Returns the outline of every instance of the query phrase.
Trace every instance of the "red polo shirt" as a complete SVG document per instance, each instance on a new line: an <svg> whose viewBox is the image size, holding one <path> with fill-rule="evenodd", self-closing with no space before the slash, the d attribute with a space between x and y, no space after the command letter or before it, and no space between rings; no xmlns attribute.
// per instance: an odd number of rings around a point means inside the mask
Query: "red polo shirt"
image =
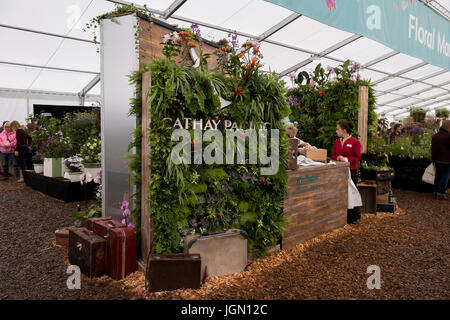
<svg viewBox="0 0 450 320"><path fill-rule="evenodd" d="M335 141L332 152L332 159L337 161L337 157L340 155L347 158L350 164L350 170L357 169L357 164L361 158L361 147L360 142L356 139L350 136L344 143L342 147L341 142L340 138Z"/></svg>

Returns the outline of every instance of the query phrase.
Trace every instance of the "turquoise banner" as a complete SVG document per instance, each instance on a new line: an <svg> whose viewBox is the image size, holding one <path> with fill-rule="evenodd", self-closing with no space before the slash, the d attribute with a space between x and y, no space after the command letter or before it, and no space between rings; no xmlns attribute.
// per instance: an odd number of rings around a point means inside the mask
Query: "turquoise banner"
<svg viewBox="0 0 450 320"><path fill-rule="evenodd" d="M383 0L264 0L296 12L335 28L360 35L379 42L393 49L425 61L435 66L450 70L450 23L418 0L405 0L401 1Z"/></svg>

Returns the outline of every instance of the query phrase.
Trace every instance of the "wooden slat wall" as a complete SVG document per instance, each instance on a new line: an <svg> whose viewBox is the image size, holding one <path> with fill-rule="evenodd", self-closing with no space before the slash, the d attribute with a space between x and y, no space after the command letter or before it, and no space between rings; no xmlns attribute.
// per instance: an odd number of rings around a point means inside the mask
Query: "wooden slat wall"
<svg viewBox="0 0 450 320"><path fill-rule="evenodd" d="M173 32L172 30L166 28L155 23L152 23L144 19L140 19L140 53L139 51L140 62L147 62L152 61L153 57L160 58L164 57L162 52L163 46L161 43L164 35ZM216 48L208 44L203 44L202 50L206 53L211 53L211 57L208 61L208 66L210 70L212 70L217 67L217 61L214 55ZM200 50L197 46L196 51L198 55Z"/></svg>
<svg viewBox="0 0 450 320"><path fill-rule="evenodd" d="M289 170L288 188L284 203L284 215L288 217L290 221L290 225L284 230L282 245L283 249L288 248L346 224L348 196L348 187L349 163L339 163L335 166L333 165L306 167L301 167L294 171Z"/></svg>
<svg viewBox="0 0 450 320"><path fill-rule="evenodd" d="M151 90L151 81L149 73L143 74L142 93L142 139L142 183L141 187L143 191L141 199L141 247L142 259L146 259L153 236L151 232L152 223L150 215L150 208L148 196L149 195L148 184L151 175L150 164L150 144L148 143L150 118L150 104L146 99L148 90ZM173 31L155 23L151 23L144 19L140 19L139 50L140 69L142 66L142 62L149 62L156 58L160 58L164 57L162 52L163 46L161 42L165 34ZM209 61L209 69L214 69L217 65L217 61L213 54ZM206 44L202 47L204 52L213 53L216 48L210 45ZM197 53L200 51L197 47Z"/></svg>
<svg viewBox="0 0 450 320"><path fill-rule="evenodd" d="M358 118L358 132L360 137L361 149L361 153L367 153L367 146L368 124L368 86L359 86L358 99L360 103L360 108Z"/></svg>

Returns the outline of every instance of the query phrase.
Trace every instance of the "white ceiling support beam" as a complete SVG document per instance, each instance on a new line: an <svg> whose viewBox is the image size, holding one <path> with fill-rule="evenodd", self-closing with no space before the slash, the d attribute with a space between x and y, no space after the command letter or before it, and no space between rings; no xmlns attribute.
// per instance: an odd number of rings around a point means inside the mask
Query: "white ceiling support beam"
<svg viewBox="0 0 450 320"><path fill-rule="evenodd" d="M404 111L399 109L404 109L411 106L411 104L406 104L399 107L394 107L394 106L392 107L398 110L392 110L385 113L394 115L396 115L391 113L401 110L399 111L401 112L396 114L399 114ZM444 101L450 99L450 97L447 97L433 101L431 101L424 105L420 105L420 107L426 106ZM426 98L429 100L430 100L438 98L442 96L442 94L438 94L431 97Z"/></svg>
<svg viewBox="0 0 450 320"><path fill-rule="evenodd" d="M15 66L28 67L32 68L45 69L61 71L76 72L81 73L96 74L96 75L100 73L96 72L84 70L63 68L44 66L19 63L12 62L0 61L0 64L15 65Z"/></svg>
<svg viewBox="0 0 450 320"><path fill-rule="evenodd" d="M363 36L357 35L352 35L352 36L332 46L317 54L281 72L280 75L283 76L295 71L304 66L307 65L316 59L323 57L324 57L328 54L337 50L353 42L362 37Z"/></svg>
<svg viewBox="0 0 450 320"><path fill-rule="evenodd" d="M444 18L448 21L450 21L450 12L444 7L434 0L419 0L431 9Z"/></svg>
<svg viewBox="0 0 450 320"><path fill-rule="evenodd" d="M5 88L0 88L0 96L28 98L39 97L46 99L50 96L58 97L62 99L67 99L74 100L78 99L78 94L74 93L66 92L46 91L40 90L27 90L23 89ZM86 95L86 100L93 101L101 101L101 95Z"/></svg>
<svg viewBox="0 0 450 320"><path fill-rule="evenodd" d="M366 63L367 64L362 65L363 68L366 68L373 65L383 61L392 57L400 53L399 51L392 51L380 57Z"/></svg>
<svg viewBox="0 0 450 320"><path fill-rule="evenodd" d="M412 71L423 66L427 65L428 63L423 61L423 62L417 64L407 68L399 71L399 72L394 73L384 78L378 80L372 83L372 84L376 85L377 84L391 79L394 77L398 77L405 73ZM410 79L413 80L415 79Z"/></svg>
<svg viewBox="0 0 450 320"><path fill-rule="evenodd" d="M104 0L106 1L120 5L134 5L134 7L144 10L147 10L148 12L162 16L164 15L164 12L162 11L146 7L141 5L135 4L131 2L119 0Z"/></svg>
<svg viewBox="0 0 450 320"><path fill-rule="evenodd" d="M98 74L81 90L78 94L80 105L84 105L86 95L96 84L100 82L101 76L100 78L100 74Z"/></svg>
<svg viewBox="0 0 450 320"><path fill-rule="evenodd" d="M166 9L161 17L162 18L165 20L166 20L172 16L187 0L176 0Z"/></svg>
<svg viewBox="0 0 450 320"><path fill-rule="evenodd" d="M92 43L96 43L92 40L74 37L58 34L41 31L25 28L8 25L2 24L0 24L0 27L5 28L22 31L25 32L34 33L48 36L61 38L71 40L85 42ZM99 43L101 42L96 42Z"/></svg>
<svg viewBox="0 0 450 320"><path fill-rule="evenodd" d="M412 93L406 98L414 98L415 94L416 95L418 95L425 92L429 91L435 88L426 88ZM405 99L404 97L398 97L400 98L393 99L388 101L384 103L379 105L380 106L387 105L391 103L399 101ZM447 81L447 82L440 84L443 86L450 84L450 81ZM415 99L422 100L419 98L415 98Z"/></svg>
<svg viewBox="0 0 450 320"><path fill-rule="evenodd" d="M259 42L263 41L271 36L303 15L297 13L293 13L263 33L258 37Z"/></svg>

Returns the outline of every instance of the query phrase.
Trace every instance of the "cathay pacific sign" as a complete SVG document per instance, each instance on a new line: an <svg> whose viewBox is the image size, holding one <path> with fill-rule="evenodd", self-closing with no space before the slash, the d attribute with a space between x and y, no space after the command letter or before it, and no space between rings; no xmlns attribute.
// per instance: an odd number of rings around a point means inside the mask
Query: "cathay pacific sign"
<svg viewBox="0 0 450 320"><path fill-rule="evenodd" d="M324 0L310 1L288 0L266 0L336 28L364 36L379 42L393 49L425 61L433 65L450 70L450 23L418 0Z"/></svg>

